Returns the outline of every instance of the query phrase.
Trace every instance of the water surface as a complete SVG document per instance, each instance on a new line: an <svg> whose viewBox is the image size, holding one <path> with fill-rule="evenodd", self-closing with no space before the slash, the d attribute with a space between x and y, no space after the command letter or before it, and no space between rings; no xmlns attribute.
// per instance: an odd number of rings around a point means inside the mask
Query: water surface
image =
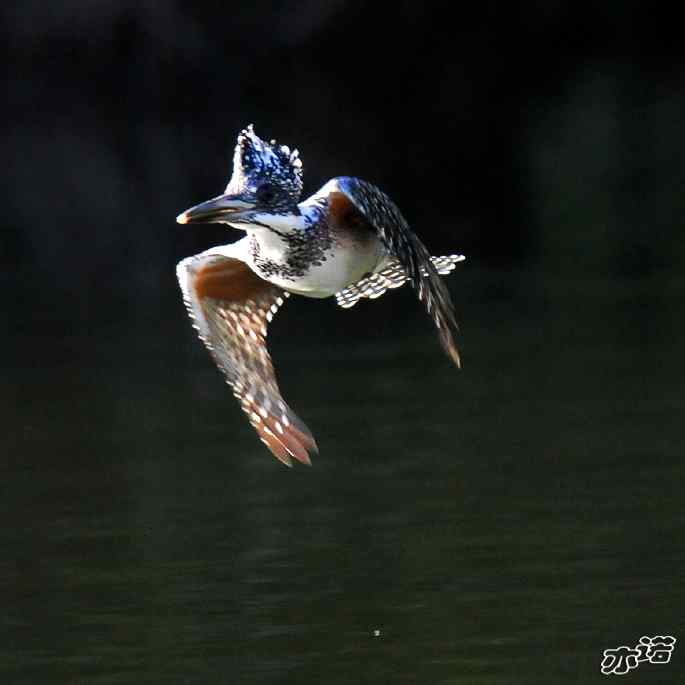
<svg viewBox="0 0 685 685"><path fill-rule="evenodd" d="M483 683L603 683L599 668L603 649L636 642L641 635L672 634L684 641L682 461L683 361L682 284L664 280L559 281L543 273L481 272L471 269L452 282L463 320L464 371L453 371L408 290L343 313L330 303L292 299L275 320L270 340L284 396L313 429L322 450L311 467L284 468L263 449L184 320L180 306L121 314L96 327L26 327L9 341L2 407L5 422L2 476L0 679L8 683ZM671 664L640 666L640 682L676 682L683 668L678 646Z"/></svg>

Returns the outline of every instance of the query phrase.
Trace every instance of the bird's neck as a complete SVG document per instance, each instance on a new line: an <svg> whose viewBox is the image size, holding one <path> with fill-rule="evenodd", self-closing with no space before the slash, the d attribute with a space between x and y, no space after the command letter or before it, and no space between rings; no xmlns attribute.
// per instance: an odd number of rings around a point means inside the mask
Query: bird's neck
<svg viewBox="0 0 685 685"><path fill-rule="evenodd" d="M250 255L253 263L276 262L282 262L286 259L291 245L303 232L306 226L304 217L300 214L256 214L252 219L252 223L241 223L240 228L246 231Z"/></svg>
<svg viewBox="0 0 685 685"><path fill-rule="evenodd" d="M289 245L293 233L282 231L278 228L272 229L261 228L257 230L247 230L250 249L250 255L255 265L264 261L283 262L287 257L289 250Z"/></svg>

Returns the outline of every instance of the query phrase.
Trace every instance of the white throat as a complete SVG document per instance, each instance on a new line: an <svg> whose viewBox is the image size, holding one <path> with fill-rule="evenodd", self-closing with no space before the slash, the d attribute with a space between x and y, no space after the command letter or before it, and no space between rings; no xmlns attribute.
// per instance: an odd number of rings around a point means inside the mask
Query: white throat
<svg viewBox="0 0 685 685"><path fill-rule="evenodd" d="M264 213L257 213L250 216L254 223L240 223L233 224L234 227L256 235L260 233L264 233L268 232L268 228L283 234L291 234L305 229L305 224L304 217L301 215L290 214L284 215Z"/></svg>

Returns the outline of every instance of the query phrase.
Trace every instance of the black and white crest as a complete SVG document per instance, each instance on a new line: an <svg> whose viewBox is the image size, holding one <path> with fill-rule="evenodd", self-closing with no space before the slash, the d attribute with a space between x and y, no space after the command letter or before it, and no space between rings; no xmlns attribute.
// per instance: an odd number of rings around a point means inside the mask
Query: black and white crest
<svg viewBox="0 0 685 685"><path fill-rule="evenodd" d="M233 174L226 189L226 193L256 194L261 187L271 186L281 199L296 204L299 200L303 188L302 173L302 164L297 150L292 150L286 145L278 145L274 139L268 142L261 139L254 131L253 125L251 124L240 132L234 152L233 163Z"/></svg>

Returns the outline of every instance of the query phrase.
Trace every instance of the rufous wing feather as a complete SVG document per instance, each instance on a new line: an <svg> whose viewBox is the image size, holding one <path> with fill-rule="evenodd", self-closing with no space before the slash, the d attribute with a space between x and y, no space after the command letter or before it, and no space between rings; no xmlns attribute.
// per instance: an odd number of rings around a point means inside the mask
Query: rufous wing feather
<svg viewBox="0 0 685 685"><path fill-rule="evenodd" d="M182 261L179 265L177 271L187 309L201 338L225 376L246 415L262 441L279 460L290 466L292 458L310 465L310 452L319 452L316 443L309 429L285 403L278 387L271 359L266 345L267 327L288 294L259 277L242 261L209 251Z"/></svg>

